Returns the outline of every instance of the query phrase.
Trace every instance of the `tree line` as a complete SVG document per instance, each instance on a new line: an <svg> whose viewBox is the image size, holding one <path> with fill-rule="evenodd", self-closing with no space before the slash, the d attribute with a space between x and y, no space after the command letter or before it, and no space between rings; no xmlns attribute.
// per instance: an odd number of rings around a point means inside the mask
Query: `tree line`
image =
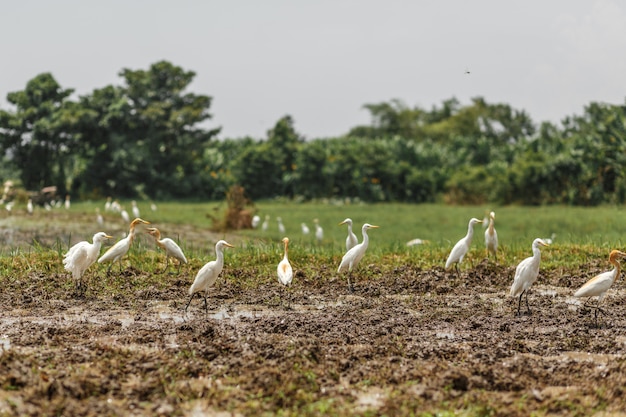
<svg viewBox="0 0 626 417"><path fill-rule="evenodd" d="M109 85L74 99L73 90L61 87L49 72L35 76L22 91L8 93L7 100L14 108L0 111L0 140L1 158L0 179L18 179L23 188L34 191L52 185L76 198L102 198L110 195L121 198L178 199L222 199L229 188L240 184L251 200L279 197L305 199L340 198L351 197L366 201L445 202L457 204L552 204L595 205L606 203L623 203L626 199L625 165L626 161L626 106L590 102L579 116L566 116L559 126L546 122L535 124L527 114L506 104L491 104L478 96L465 106L453 97L429 109L410 107L398 100L364 105L371 115L371 124L353 127L344 136L307 140L294 128L294 121L288 114L277 121L264 138L241 138L217 139L220 129L206 129L202 124L211 118L212 97L186 91L196 74L163 60L144 70L121 69L122 85Z"/></svg>

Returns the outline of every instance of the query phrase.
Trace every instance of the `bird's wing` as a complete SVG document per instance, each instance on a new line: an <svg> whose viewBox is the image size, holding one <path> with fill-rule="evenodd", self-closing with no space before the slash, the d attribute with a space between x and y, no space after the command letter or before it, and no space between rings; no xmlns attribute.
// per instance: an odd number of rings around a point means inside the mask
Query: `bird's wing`
<svg viewBox="0 0 626 417"><path fill-rule="evenodd" d="M114 260L124 255L128 250L130 245L128 238L124 238L119 241L112 246L98 259L98 264L106 261Z"/></svg>
<svg viewBox="0 0 626 417"><path fill-rule="evenodd" d="M279 264L277 268L277 272L279 280L283 285L288 285L291 281L293 277L293 269L288 261L284 259Z"/></svg>
<svg viewBox="0 0 626 417"><path fill-rule="evenodd" d="M462 239L456 243L447 259L445 267L446 269L450 267L454 262L460 262L469 249L464 239Z"/></svg>
<svg viewBox="0 0 626 417"><path fill-rule="evenodd" d="M166 251L169 255L179 260L184 263L187 263L187 260L181 248L170 238L166 238L161 241L165 245Z"/></svg>
<svg viewBox="0 0 626 417"><path fill-rule="evenodd" d="M528 257L519 263L516 269L514 280L510 293L511 296L516 296L521 294L523 290L529 287L534 281L538 273L538 265L534 265L532 261L534 257Z"/></svg>
<svg viewBox="0 0 626 417"><path fill-rule="evenodd" d="M206 264L199 270L189 291L190 296L196 292L204 290L210 286L216 281L217 277L221 271L221 267L219 269L216 261L211 261Z"/></svg>
<svg viewBox="0 0 626 417"><path fill-rule="evenodd" d="M64 254L64 258L72 258L76 252L80 251L81 249L82 248L90 244L86 241L81 241L70 248L66 254Z"/></svg>
<svg viewBox="0 0 626 417"><path fill-rule="evenodd" d="M613 282L613 271L607 271L596 276L588 281L579 289L575 292L574 297L583 297L598 296L602 294L608 290L611 286Z"/></svg>

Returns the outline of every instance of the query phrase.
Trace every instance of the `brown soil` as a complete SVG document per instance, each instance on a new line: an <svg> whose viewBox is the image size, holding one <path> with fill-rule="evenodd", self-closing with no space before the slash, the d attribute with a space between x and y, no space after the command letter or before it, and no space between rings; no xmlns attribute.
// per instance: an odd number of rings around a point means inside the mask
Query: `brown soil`
<svg viewBox="0 0 626 417"><path fill-rule="evenodd" d="M528 415L534 412L549 415L614 415L626 408L624 392L626 384L626 309L619 284L610 291L603 304L605 313L596 328L592 313L571 296L571 291L604 266L600 263L581 267L579 271L543 271L529 298L532 314L515 317L517 302L507 296L513 270L484 262L458 277L441 269L423 270L411 265L387 269L365 263L356 277L356 292L347 291L345 279L334 274L335 265L323 265L314 270L297 272L290 292L285 294L274 280L251 290L240 277L255 272L226 265L226 278L221 278L209 297L209 312L205 313L201 298L194 298L187 314L183 311L193 271L184 271L181 276L165 275L169 285L133 292L133 283L146 279L145 273L128 267L119 279L125 295L97 292L109 278L94 278L84 295L67 289L67 274L31 271L10 281L0 294L2 309L0 328L0 415L255 415L280 413L295 415L407 415L413 412L459 411L472 415Z"/></svg>

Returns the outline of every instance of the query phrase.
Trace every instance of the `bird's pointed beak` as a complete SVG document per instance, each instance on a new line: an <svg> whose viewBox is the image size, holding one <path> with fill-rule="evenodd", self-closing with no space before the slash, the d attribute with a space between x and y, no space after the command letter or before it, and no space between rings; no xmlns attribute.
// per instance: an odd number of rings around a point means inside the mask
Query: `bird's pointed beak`
<svg viewBox="0 0 626 417"><path fill-rule="evenodd" d="M224 245L231 248L235 248L236 247L228 243L225 243Z"/></svg>
<svg viewBox="0 0 626 417"><path fill-rule="evenodd" d="M375 225L370 225L370 228L379 228L379 226Z"/></svg>
<svg viewBox="0 0 626 417"><path fill-rule="evenodd" d="M338 225L342 225L346 223L347 222L343 221L338 224Z"/></svg>
<svg viewBox="0 0 626 417"><path fill-rule="evenodd" d="M106 235L104 237L108 239L113 238L113 236L108 235L104 234Z"/></svg>

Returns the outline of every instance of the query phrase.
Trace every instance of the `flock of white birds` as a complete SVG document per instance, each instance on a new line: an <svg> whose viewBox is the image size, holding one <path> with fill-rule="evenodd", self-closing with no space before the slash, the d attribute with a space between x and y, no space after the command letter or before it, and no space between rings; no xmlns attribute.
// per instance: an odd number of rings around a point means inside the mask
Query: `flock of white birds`
<svg viewBox="0 0 626 417"><path fill-rule="evenodd" d="M66 270L70 271L78 286L82 285L82 276L93 263L111 262L107 274L115 262L120 262L128 251L135 237L135 229L139 224L151 224L141 219L136 204L132 204L135 219L131 222L128 235L109 248L103 255L98 258L102 242L112 237L103 232L95 233L92 243L85 241L73 245L64 256L63 262ZM523 260L517 265L513 282L510 291L510 297L518 297L517 315L521 315L521 302L525 294L527 314L531 313L528 301L529 289L538 277L541 258L540 246L549 246L551 239L536 238L532 244L532 256ZM454 266L458 277L460 264L468 252L473 239L475 224L489 222L484 234L487 257L492 256L497 262L498 238L495 226L495 213L491 212L487 219L470 218L466 235L454 245L445 263L445 270ZM595 305L584 304L588 307L594 309L596 324L598 311L602 312L599 305L620 273L619 257L626 257L626 253L614 249L610 254L609 261L613 268L592 278L574 293L574 297L598 297ZM347 225L348 233L345 243L346 251L337 270L338 273L347 272L348 290L355 291L350 275L365 255L369 242L368 230L379 227L365 222L362 227L362 239L360 243L352 230L353 224L349 217L338 224ZM189 301L185 307L186 311L196 293L203 293L205 310L208 310L207 296L210 288L216 281L224 266L224 249L235 247L223 239L215 244L216 259L205 264L198 272L189 290ZM164 271L169 267L169 257L178 260L180 266L187 261L183 251L172 239L162 238L159 229L151 227L146 230L155 240L157 246L164 250L166 255L166 265ZM288 255L289 238L285 236L282 240L284 247L284 254L277 267L278 282L286 288L291 286L294 274ZM270 217L266 215L262 224L259 216L254 216L251 226L267 231ZM119 211L125 220L123 207L115 207L115 202L108 200L105 206L105 210ZM314 222L316 239L323 240L323 230L316 218ZM285 228L280 217L276 217L280 234L285 234ZM309 229L303 222L301 228L303 234L311 233ZM407 245L427 243L425 240L416 239Z"/></svg>

